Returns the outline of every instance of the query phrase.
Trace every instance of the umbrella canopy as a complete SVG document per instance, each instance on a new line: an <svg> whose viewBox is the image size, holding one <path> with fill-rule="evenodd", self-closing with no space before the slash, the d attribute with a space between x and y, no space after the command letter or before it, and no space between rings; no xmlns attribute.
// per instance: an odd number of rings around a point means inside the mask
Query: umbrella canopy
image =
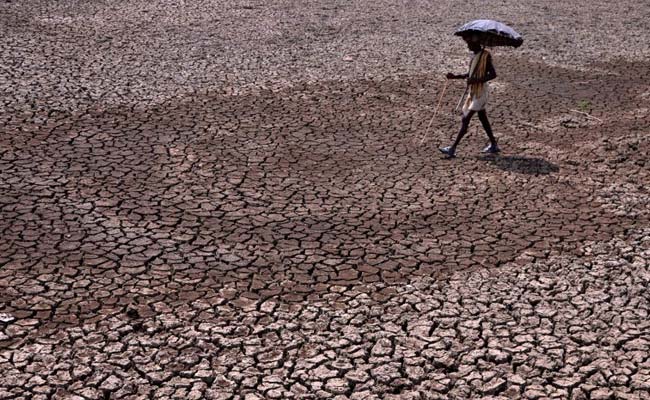
<svg viewBox="0 0 650 400"><path fill-rule="evenodd" d="M523 43L523 37L510 27L500 22L492 20L481 19L472 21L467 23L458 29L454 34L466 38L475 37L479 43L485 46L511 46L517 48Z"/></svg>

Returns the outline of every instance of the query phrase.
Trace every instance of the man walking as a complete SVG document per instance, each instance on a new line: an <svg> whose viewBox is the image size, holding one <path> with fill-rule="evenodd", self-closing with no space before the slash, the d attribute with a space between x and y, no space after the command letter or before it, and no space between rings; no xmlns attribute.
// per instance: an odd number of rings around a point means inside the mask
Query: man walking
<svg viewBox="0 0 650 400"><path fill-rule="evenodd" d="M468 47L474 54L470 64L469 73L458 75L451 73L447 73L446 79L467 79L467 91L469 92L462 108L463 115L461 121L461 128L454 142L451 146L440 148L440 151L450 157L455 157L456 149L461 140L467 132L470 121L474 114L478 113L479 119L491 143L482 151L486 153L497 153L500 151L490 125L485 108L488 100L489 92L489 81L497 77L492 61L491 54L483 48L476 37L468 36L464 38L467 43Z"/></svg>

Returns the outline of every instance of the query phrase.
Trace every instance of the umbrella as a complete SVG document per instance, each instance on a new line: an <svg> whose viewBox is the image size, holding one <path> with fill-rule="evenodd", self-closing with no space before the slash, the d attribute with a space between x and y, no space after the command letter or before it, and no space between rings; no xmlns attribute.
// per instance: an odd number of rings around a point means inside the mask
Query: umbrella
<svg viewBox="0 0 650 400"><path fill-rule="evenodd" d="M523 43L523 37L510 27L500 22L492 20L482 19L468 22L453 33L464 38L476 37L480 44L487 46L511 46L517 48Z"/></svg>

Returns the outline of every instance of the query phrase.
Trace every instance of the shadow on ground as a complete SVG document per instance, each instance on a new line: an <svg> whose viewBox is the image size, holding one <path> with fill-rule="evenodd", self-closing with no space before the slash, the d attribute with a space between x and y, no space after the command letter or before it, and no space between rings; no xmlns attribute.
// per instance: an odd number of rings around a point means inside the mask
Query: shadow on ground
<svg viewBox="0 0 650 400"><path fill-rule="evenodd" d="M521 156L502 156L486 155L479 157L480 160L490 162L500 169L507 171L518 173L536 175L546 175L557 172L558 172L560 167L541 158L537 158Z"/></svg>

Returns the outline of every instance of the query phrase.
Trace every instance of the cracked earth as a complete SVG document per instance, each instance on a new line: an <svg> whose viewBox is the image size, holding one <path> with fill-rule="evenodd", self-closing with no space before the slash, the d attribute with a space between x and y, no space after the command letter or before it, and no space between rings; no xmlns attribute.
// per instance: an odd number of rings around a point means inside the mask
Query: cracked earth
<svg viewBox="0 0 650 400"><path fill-rule="evenodd" d="M489 2L285 1L134 1L123 4L67 0L57 2L4 0L0 7L0 399L650 399L650 246L648 49L642 41L649 29L650 10L637 2ZM468 63L466 47L450 33L464 21L483 16L506 21L526 37L521 49L493 49L497 73L488 112L503 154L481 156L486 139L474 120L453 161L441 158L436 146L449 144L460 123L451 112L464 88L450 83L437 118L431 121L447 71L463 72Z"/></svg>

